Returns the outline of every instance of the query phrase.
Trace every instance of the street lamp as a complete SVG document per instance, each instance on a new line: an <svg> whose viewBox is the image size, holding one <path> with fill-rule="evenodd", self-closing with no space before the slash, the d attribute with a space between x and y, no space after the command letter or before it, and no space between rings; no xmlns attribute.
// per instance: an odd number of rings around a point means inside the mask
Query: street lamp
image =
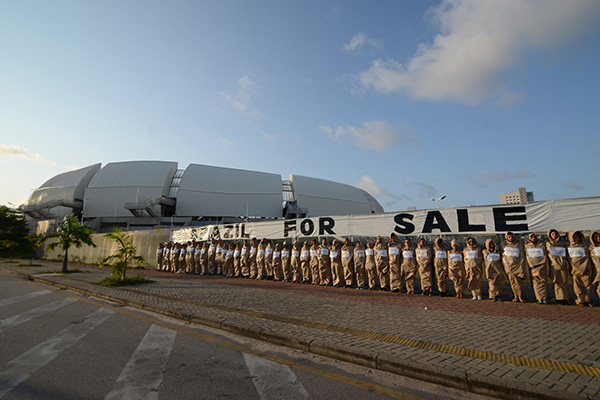
<svg viewBox="0 0 600 400"><path fill-rule="evenodd" d="M433 198L429 199L432 201L435 201L436 203L437 208L439 209L439 201L445 199L446 197L445 195L435 199Z"/></svg>

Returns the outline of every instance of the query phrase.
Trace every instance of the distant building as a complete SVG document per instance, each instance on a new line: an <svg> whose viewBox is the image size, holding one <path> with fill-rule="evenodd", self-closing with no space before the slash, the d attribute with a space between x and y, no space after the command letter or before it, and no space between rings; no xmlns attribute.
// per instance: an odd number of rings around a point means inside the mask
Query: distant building
<svg viewBox="0 0 600 400"><path fill-rule="evenodd" d="M518 189L518 192L510 193L502 193L500 196L500 204L526 204L534 201L534 196L533 192L528 192L525 187L523 187Z"/></svg>

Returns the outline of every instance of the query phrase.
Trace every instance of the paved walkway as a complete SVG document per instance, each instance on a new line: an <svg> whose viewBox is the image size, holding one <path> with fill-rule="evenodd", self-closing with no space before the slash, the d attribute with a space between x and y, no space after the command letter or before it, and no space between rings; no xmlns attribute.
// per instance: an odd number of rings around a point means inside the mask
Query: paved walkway
<svg viewBox="0 0 600 400"><path fill-rule="evenodd" d="M109 268L99 272L94 266L69 265L86 271L72 274L41 274L42 271L60 269L59 263L42 261L42 266L24 266L0 261L0 271L24 275L35 280L117 302L283 345L371 367L480 393L508 398L577 399L600 399L600 308L583 308L571 306L503 303L389 293L214 276L179 275L151 270L130 271L130 275L140 272L155 282L148 284L123 288L107 288L94 284L109 274Z"/></svg>

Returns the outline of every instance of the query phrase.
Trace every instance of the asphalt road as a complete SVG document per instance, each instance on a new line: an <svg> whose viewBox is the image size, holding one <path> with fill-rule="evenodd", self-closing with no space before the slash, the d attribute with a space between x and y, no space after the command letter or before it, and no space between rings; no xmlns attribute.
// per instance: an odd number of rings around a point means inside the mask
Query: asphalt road
<svg viewBox="0 0 600 400"><path fill-rule="evenodd" d="M414 380L230 334L204 327L186 324L160 316L120 307L101 301L0 273L0 399L204 399L366 399L396 398L403 399L483 399L483 397Z"/></svg>

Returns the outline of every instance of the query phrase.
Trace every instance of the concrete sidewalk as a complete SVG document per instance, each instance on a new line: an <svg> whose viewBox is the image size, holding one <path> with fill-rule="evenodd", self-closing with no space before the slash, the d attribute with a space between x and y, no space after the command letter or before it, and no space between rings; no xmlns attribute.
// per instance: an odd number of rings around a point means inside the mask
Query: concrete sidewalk
<svg viewBox="0 0 600 400"><path fill-rule="evenodd" d="M41 261L42 266L19 266L13 263L0 262L0 270L45 283L116 302L286 346L424 380L483 394L512 399L523 398L558 399L600 399L600 309L569 306L503 303L378 292L215 276L179 275L152 270L130 271L129 275L143 273L154 283L123 288L107 288L94 284L109 274L110 268L99 272L97 267L72 264L69 268L79 268L87 272L68 274L39 274L43 271L60 269L60 263Z"/></svg>

